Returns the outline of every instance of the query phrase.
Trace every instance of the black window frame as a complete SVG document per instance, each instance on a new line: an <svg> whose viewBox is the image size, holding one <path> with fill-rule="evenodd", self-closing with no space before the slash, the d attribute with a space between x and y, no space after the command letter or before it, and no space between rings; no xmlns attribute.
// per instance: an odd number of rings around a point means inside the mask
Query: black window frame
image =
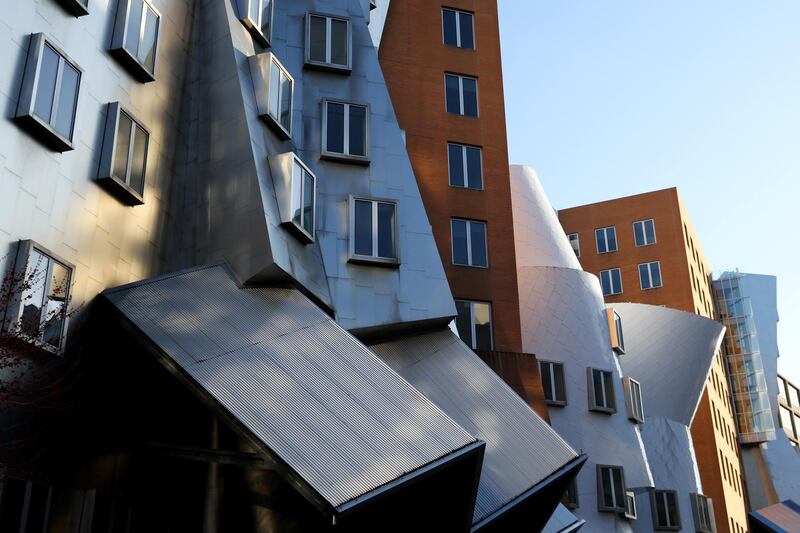
<svg viewBox="0 0 800 533"><path fill-rule="evenodd" d="M599 512L625 513L625 509L627 488L625 483L624 468L619 465L615 465L597 464L596 468L597 482L598 508ZM610 486L612 490L611 497L614 505L610 506L605 504L605 490L603 486L603 473L607 469L610 473ZM620 495L616 493L614 473L619 473L621 489Z"/></svg>
<svg viewBox="0 0 800 533"><path fill-rule="evenodd" d="M680 512L680 507L678 499L678 492L674 490L660 489L653 489L650 491L651 497L653 526L655 531L680 531L682 522ZM661 523L658 514L658 504L659 500L664 504L666 523ZM669 497L671 494L675 508L674 512L677 522L674 524L671 523L670 514Z"/></svg>

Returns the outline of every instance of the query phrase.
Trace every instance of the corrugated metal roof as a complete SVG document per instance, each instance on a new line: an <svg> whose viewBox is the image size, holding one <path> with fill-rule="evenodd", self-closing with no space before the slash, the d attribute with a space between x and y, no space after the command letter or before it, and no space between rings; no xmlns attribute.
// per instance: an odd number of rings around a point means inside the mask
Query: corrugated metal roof
<svg viewBox="0 0 800 533"><path fill-rule="evenodd" d="M247 428L252 435L300 476L334 508L477 441L297 290L280 288L239 288L224 265L216 265L105 291L104 296L211 397Z"/></svg>
<svg viewBox="0 0 800 533"><path fill-rule="evenodd" d="M750 513L750 515L763 529L772 533L795 533L800 531L800 506L792 500L785 501Z"/></svg>
<svg viewBox="0 0 800 533"><path fill-rule="evenodd" d="M577 457L577 453L467 346L448 329L443 331L411 337L370 347L415 387L429 398L469 432L487 443L473 520L474 524L500 509Z"/></svg>

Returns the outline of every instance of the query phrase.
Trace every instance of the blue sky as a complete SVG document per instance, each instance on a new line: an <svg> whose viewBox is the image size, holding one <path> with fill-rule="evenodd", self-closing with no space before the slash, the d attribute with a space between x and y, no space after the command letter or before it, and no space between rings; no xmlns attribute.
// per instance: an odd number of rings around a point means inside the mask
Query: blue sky
<svg viewBox="0 0 800 533"><path fill-rule="evenodd" d="M800 1L690 0L499 0L500 20L511 162L535 167L556 209L677 185L714 270L737 267L742 271L778 275L780 323L781 370L800 382L800 290L797 278L800 259L797 217L800 206Z"/></svg>

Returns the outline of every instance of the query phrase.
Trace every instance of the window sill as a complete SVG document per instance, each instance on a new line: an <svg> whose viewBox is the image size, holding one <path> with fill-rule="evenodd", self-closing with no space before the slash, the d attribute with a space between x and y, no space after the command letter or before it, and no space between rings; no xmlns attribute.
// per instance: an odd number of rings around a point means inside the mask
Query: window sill
<svg viewBox="0 0 800 533"><path fill-rule="evenodd" d="M624 514L625 510L625 508L614 508L598 507L598 512L605 513Z"/></svg>
<svg viewBox="0 0 800 533"><path fill-rule="evenodd" d="M649 246L653 246L657 244L657 243L653 242L655 243L639 244L635 244L635 247L638 248L644 248Z"/></svg>
<svg viewBox="0 0 800 533"><path fill-rule="evenodd" d="M21 333L11 333L11 337L8 341L8 348L11 353L25 353L37 356L62 356L64 353L65 337L62 337L61 346L57 347L37 339L32 338L20 332Z"/></svg>
<svg viewBox="0 0 800 533"><path fill-rule="evenodd" d="M77 0L58 0L58 3L68 12L76 17L84 16L89 14L88 8L82 4Z"/></svg>
<svg viewBox="0 0 800 533"><path fill-rule="evenodd" d="M611 250L604 252L597 252L598 255L605 255L618 252L618 249L614 249L616 250Z"/></svg>
<svg viewBox="0 0 800 533"><path fill-rule="evenodd" d="M283 140L291 140L291 132L287 130L273 117L269 114L264 114L259 116L264 120L271 129Z"/></svg>
<svg viewBox="0 0 800 533"><path fill-rule="evenodd" d="M446 110L446 113L450 116L466 118L471 119L480 119L480 115L468 115L460 113L456 113L449 111Z"/></svg>
<svg viewBox="0 0 800 533"><path fill-rule="evenodd" d="M110 177L99 178L95 180L123 203L130 206L135 206L144 204L143 196L133 189L127 184L115 176L108 176Z"/></svg>
<svg viewBox="0 0 800 533"><path fill-rule="evenodd" d="M348 260L349 263L390 268L398 268L400 264L399 259L384 258L358 255L351 255Z"/></svg>
<svg viewBox="0 0 800 533"><path fill-rule="evenodd" d="M612 350L618 355L623 355L625 354L625 350L619 347L612 347Z"/></svg>
<svg viewBox="0 0 800 533"><path fill-rule="evenodd" d="M20 115L16 119L30 134L49 148L60 153L70 151L74 149L73 143L68 139L59 133L50 125L45 122L34 114Z"/></svg>
<svg viewBox="0 0 800 533"><path fill-rule="evenodd" d="M545 400L546 405L554 407L565 407L569 404L568 403L567 401L549 400Z"/></svg>
<svg viewBox="0 0 800 533"><path fill-rule="evenodd" d="M302 228L293 222L287 222L283 224L287 229L305 245L314 243L315 241L314 236L310 235Z"/></svg>
<svg viewBox="0 0 800 533"><path fill-rule="evenodd" d="M457 185L453 185L452 182L449 186L454 189L471 191L480 192L484 192L486 188L482 187L478 188L474 187L470 187Z"/></svg>
<svg viewBox="0 0 800 533"><path fill-rule="evenodd" d="M142 83L148 83L156 80L155 73L149 70L134 56L125 48L116 48L109 51L127 71L136 79Z"/></svg>
<svg viewBox="0 0 800 533"><path fill-rule="evenodd" d="M246 17L240 20L245 27L250 33L255 41L264 48L268 48L270 45L270 41L260 28L258 27L250 17Z"/></svg>
<svg viewBox="0 0 800 533"><path fill-rule="evenodd" d="M369 156L356 156L323 151L321 155L321 159L330 161L360 165L365 166L369 166L371 162Z"/></svg>
<svg viewBox="0 0 800 533"><path fill-rule="evenodd" d="M321 62L314 61L307 59L304 64L304 67L309 69L318 70L341 74L345 75L349 75L352 71L352 67L349 65L339 65Z"/></svg>
<svg viewBox="0 0 800 533"><path fill-rule="evenodd" d="M628 420L635 424L639 425L644 424L644 419L637 418L637 417L630 416L629 415Z"/></svg>
<svg viewBox="0 0 800 533"><path fill-rule="evenodd" d="M658 527L654 527L655 532L656 531L678 531L682 530L680 526L662 526Z"/></svg>
<svg viewBox="0 0 800 533"><path fill-rule="evenodd" d="M659 289L663 287L663 285L661 286L646 288L641 288L642 291L651 291Z"/></svg>
<svg viewBox="0 0 800 533"><path fill-rule="evenodd" d="M616 409L599 407L591 407L589 410L592 412L594 412L606 415L612 415L616 413Z"/></svg>

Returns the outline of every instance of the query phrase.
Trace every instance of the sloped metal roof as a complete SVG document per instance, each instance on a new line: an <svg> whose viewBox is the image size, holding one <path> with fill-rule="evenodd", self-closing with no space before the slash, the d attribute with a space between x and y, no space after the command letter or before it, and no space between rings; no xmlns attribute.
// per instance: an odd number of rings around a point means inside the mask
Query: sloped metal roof
<svg viewBox="0 0 800 533"><path fill-rule="evenodd" d="M135 331L147 337L164 363L202 395L244 427L269 458L282 461L332 507L341 510L347 503L478 441L421 394L297 290L285 288L239 288L226 266L218 264L104 291L105 297L121 312Z"/></svg>
<svg viewBox="0 0 800 533"><path fill-rule="evenodd" d="M786 501L749 513L758 526L757 531L767 531L771 533L791 533L800 531L800 506L792 500L786 500Z"/></svg>
<svg viewBox="0 0 800 533"><path fill-rule="evenodd" d="M559 504L556 510L541 533L571 533L580 530L583 525L585 525L586 521L578 518L567 509L563 504Z"/></svg>
<svg viewBox="0 0 800 533"><path fill-rule="evenodd" d="M416 388L434 402L469 432L486 442L486 447L473 520L475 524L501 511L540 482L578 457L577 453L467 346L448 329L371 346L372 349Z"/></svg>
<svg viewBox="0 0 800 533"><path fill-rule="evenodd" d="M642 384L644 411L646 416L662 416L690 427L703 393L715 355L721 344L725 329L721 323L695 314L659 306L627 303L610 305L620 315L625 343L625 354L619 357L624 373Z"/></svg>

